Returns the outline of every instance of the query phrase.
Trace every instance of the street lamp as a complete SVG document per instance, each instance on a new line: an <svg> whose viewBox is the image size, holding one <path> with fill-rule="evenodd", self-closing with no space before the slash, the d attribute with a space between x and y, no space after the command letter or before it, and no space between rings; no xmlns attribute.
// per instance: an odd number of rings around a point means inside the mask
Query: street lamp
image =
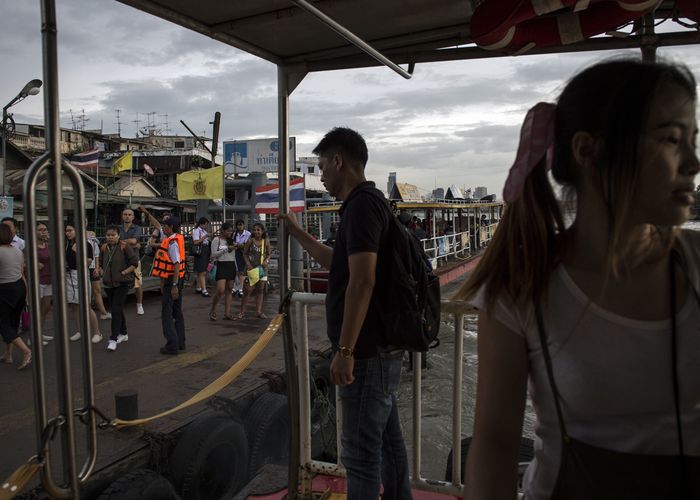
<svg viewBox="0 0 700 500"><path fill-rule="evenodd" d="M10 107L23 100L30 95L37 95L39 92L42 85L42 81L38 79L33 79L25 85L18 95L13 98L7 105L3 107L2 122L2 157L0 161L0 196L4 196L5 192L5 175L6 153L7 129L7 125L8 115L7 111Z"/></svg>

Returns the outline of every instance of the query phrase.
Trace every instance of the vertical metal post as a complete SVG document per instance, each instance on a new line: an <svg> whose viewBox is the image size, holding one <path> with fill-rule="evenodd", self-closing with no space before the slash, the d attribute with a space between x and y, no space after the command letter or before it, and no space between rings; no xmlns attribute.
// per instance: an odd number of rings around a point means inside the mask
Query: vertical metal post
<svg viewBox="0 0 700 500"><path fill-rule="evenodd" d="M289 321L285 321L284 337L285 365L287 379L287 391L290 416L290 455L288 477L288 499L297 500L298 494L300 457L299 414L299 384L296 363L294 340ZM279 157L278 171L279 189L279 212L285 214L289 212L289 98L290 91L288 81L289 74L283 66L277 66L278 80L278 135ZM287 232L284 225L279 225L278 239L280 287L281 291L280 295L281 305L287 298L287 293L290 288L290 272L289 244Z"/></svg>
<svg viewBox="0 0 700 500"><path fill-rule="evenodd" d="M455 331L455 343L453 351L453 364L454 368L453 381L453 391L452 398L453 402L452 429L452 448L453 452L452 473L452 483L459 486L462 482L461 453L461 430L462 408L462 391L463 363L462 359L463 355L463 339L464 317L463 313L455 313L454 317Z"/></svg>
<svg viewBox="0 0 700 500"><path fill-rule="evenodd" d="M5 172L7 163L6 159L7 123L8 114L7 113L7 107L4 107L2 113L2 158L0 161L0 196L4 196L5 192Z"/></svg>
<svg viewBox="0 0 700 500"><path fill-rule="evenodd" d="M44 105L46 140L47 149L50 153L48 169L48 190L49 212L52 216L49 222L51 259L51 271L53 302L53 322L56 336L57 352L57 364L60 368L58 384L60 414L65 417L65 423L61 433L64 475L76 500L80 498L78 474L76 462L75 429L73 415L74 411L72 398L69 353L69 345L64 274L65 270L65 240L63 228L63 212L60 137L56 11L54 0L41 0L42 30L43 70L45 84ZM41 332L36 332L35 336L34 350L41 349ZM45 483L50 482L50 470L46 466L41 471ZM41 422L38 418L37 423L39 437L46 422ZM61 498L63 492L58 492Z"/></svg>
<svg viewBox="0 0 700 500"><path fill-rule="evenodd" d="M421 480L421 463L422 445L421 440L422 426L421 404L422 392L421 388L422 374L421 366L422 360L422 354L418 352L408 354L413 356L413 469L412 480L415 482Z"/></svg>

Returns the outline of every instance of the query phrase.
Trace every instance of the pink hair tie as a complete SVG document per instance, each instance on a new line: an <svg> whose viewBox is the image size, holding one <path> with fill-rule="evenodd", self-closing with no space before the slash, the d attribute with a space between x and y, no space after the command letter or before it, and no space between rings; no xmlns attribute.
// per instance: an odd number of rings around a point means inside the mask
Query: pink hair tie
<svg viewBox="0 0 700 500"><path fill-rule="evenodd" d="M506 202L512 203L521 195L527 177L538 163L546 156L546 170L551 169L552 149L554 141L554 126L556 105L551 103L539 102L527 112L521 129L519 146L515 161L511 167L503 191L503 197Z"/></svg>

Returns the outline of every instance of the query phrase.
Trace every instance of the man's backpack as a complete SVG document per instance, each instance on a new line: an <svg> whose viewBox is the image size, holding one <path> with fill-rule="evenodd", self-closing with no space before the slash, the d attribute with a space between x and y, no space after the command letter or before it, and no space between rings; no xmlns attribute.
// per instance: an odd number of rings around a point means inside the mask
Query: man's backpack
<svg viewBox="0 0 700 500"><path fill-rule="evenodd" d="M424 352L439 345L440 308L441 302L439 277L434 274L429 260L423 249L420 241L394 214L385 198L376 189L366 191L380 198L389 211L388 250L382 250L386 254L377 257L381 267L378 271L376 298L380 306L380 315L384 328L386 345L414 352Z"/></svg>

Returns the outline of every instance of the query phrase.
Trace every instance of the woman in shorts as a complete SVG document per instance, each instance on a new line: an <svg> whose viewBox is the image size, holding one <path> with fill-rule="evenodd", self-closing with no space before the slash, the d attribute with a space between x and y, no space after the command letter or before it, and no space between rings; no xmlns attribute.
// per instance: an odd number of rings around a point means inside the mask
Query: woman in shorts
<svg viewBox="0 0 700 500"><path fill-rule="evenodd" d="M66 245L65 251L66 271L65 275L66 299L70 311L78 324L78 304L80 303L79 290L79 282L77 266L77 251L76 232L74 226L68 224L65 229ZM102 336L99 330L99 325L95 314L92 308L88 308L89 314L90 329L93 333L92 340L93 343L98 343L102 341ZM88 261L90 262L93 258L92 246L86 244ZM70 337L70 341L77 341L82 337L79 331ZM90 300L91 288L88 288L88 301Z"/></svg>
<svg viewBox="0 0 700 500"><path fill-rule="evenodd" d="M224 297L225 306L224 319L233 320L231 309L232 305L232 299L231 288L236 276L235 245L232 239L233 233L233 228L232 224L227 222L223 224L220 230L220 234L214 238L211 244L211 256L212 260L216 261L216 281L217 287L215 295L213 297L209 316L212 321L217 321L216 308L221 297Z"/></svg>

